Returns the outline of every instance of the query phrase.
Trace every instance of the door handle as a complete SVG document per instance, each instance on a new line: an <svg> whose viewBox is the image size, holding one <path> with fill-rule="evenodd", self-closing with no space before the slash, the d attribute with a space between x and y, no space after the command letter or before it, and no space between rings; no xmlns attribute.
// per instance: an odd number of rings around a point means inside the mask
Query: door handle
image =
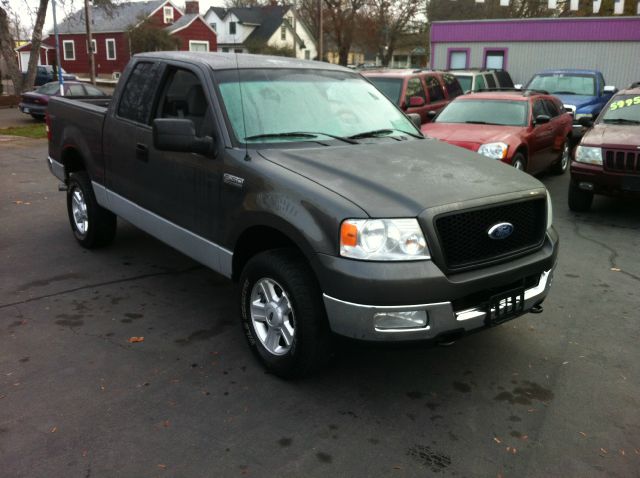
<svg viewBox="0 0 640 478"><path fill-rule="evenodd" d="M137 143L135 148L136 152L136 159L137 159L144 162L148 162L149 158L149 151L147 146L143 144L139 143Z"/></svg>

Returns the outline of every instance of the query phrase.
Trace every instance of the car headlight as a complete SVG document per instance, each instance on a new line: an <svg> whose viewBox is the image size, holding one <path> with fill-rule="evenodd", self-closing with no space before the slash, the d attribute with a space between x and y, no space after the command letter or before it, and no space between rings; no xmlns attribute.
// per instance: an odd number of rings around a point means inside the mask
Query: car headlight
<svg viewBox="0 0 640 478"><path fill-rule="evenodd" d="M590 113L580 113L575 115L574 117L576 121L582 118L587 118L592 119L594 115Z"/></svg>
<svg viewBox="0 0 640 478"><path fill-rule="evenodd" d="M502 159L506 158L508 148L507 144L500 142L492 143L482 144L478 150L478 153L491 158L496 159Z"/></svg>
<svg viewBox="0 0 640 478"><path fill-rule="evenodd" d="M575 160L578 162L593 164L598 165L603 165L602 156L602 149L598 147L577 146L575 154Z"/></svg>
<svg viewBox="0 0 640 478"><path fill-rule="evenodd" d="M362 260L381 261L404 261L425 260L430 258L429 252L426 241L418 222L414 217L406 219L347 219L341 224L340 239L340 256Z"/></svg>
<svg viewBox="0 0 640 478"><path fill-rule="evenodd" d="M550 194L547 190L546 194L547 202L547 229L549 229L553 224L553 212L552 201L550 195Z"/></svg>

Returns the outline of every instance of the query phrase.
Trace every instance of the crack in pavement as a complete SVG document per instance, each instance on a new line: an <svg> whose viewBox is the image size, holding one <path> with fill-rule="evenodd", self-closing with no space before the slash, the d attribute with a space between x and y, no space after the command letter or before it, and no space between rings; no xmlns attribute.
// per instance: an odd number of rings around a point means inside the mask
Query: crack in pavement
<svg viewBox="0 0 640 478"><path fill-rule="evenodd" d="M578 222L574 219L569 221L574 225L574 233L579 237L585 240L593 243L602 247L610 252L609 259L610 268L614 269L618 269L619 272L635 280L640 282L640 276L624 270L616 264L616 260L619 255L617 251L612 247L607 244L595 239L585 236L583 232L581 232Z"/></svg>
<svg viewBox="0 0 640 478"><path fill-rule="evenodd" d="M205 268L202 266L198 265L182 270L175 270L152 273L121 279L86 285L53 293L35 297L11 303L0 305L0 310L6 308L40 300L67 294L82 290L128 282L137 280L166 275L176 275L190 272Z"/></svg>

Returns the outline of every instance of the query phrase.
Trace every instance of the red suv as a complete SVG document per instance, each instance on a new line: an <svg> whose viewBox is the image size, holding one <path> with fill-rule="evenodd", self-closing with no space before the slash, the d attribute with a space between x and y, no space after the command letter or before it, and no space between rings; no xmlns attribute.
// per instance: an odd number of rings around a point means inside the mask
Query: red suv
<svg viewBox="0 0 640 478"><path fill-rule="evenodd" d="M408 70L373 70L362 72L363 76L373 83L380 91L407 113L416 113L420 115L422 123L430 122L429 112L438 112L452 100L463 93L462 88L453 74L438 71Z"/></svg>
<svg viewBox="0 0 640 478"><path fill-rule="evenodd" d="M576 148L571 166L571 179L568 198L569 208L574 211L587 211L591 206L594 194L599 194L611 196L619 195L640 197L640 82L616 94L603 109L594 124L588 118L581 118L580 123L584 126L594 126L585 133L580 143Z"/></svg>
<svg viewBox="0 0 640 478"><path fill-rule="evenodd" d="M458 97L453 101L430 123L422 126L422 132L426 135L479 153L512 165L518 169L534 174L550 168L559 174L564 173L567 169L570 157L570 143L572 128L572 118L558 99L551 95L532 91L502 91L473 93Z"/></svg>

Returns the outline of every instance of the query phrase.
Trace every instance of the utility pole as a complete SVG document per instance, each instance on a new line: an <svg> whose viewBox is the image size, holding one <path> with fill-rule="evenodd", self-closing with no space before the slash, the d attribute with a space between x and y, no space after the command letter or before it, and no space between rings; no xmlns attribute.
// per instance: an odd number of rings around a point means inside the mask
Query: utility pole
<svg viewBox="0 0 640 478"><path fill-rule="evenodd" d="M84 0L85 8L85 18L87 41L87 50L89 54L90 64L90 75L91 83L95 86L96 82L95 73L95 61L91 29L91 24L90 9L89 0Z"/></svg>
<svg viewBox="0 0 640 478"><path fill-rule="evenodd" d="M64 96L64 81L63 77L61 64L60 45L58 31L58 27L56 17L56 7L55 0L52 0L52 10L54 26L54 31L56 50L56 54L57 72L58 80L60 91L60 96Z"/></svg>
<svg viewBox="0 0 640 478"><path fill-rule="evenodd" d="M323 0L318 0L318 14L319 18L318 25L319 23L318 34L318 61L323 61L324 56L323 45L323 4L322 6Z"/></svg>

